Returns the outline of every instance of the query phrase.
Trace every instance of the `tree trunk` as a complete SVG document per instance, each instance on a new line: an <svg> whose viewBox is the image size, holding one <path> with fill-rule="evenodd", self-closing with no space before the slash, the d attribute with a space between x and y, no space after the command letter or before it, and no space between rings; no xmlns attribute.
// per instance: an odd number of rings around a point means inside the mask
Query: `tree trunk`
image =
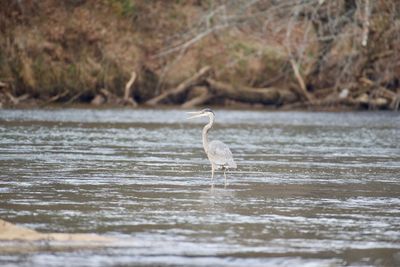
<svg viewBox="0 0 400 267"><path fill-rule="evenodd" d="M255 88L243 86L238 87L211 79L207 79L211 92L218 96L222 96L228 98L239 101L251 103L274 104L281 104L287 102L292 102L299 98L298 96L289 90L274 88L275 87L263 88Z"/></svg>
<svg viewBox="0 0 400 267"><path fill-rule="evenodd" d="M210 73L211 69L209 66L205 66L207 67L204 67L194 75L181 83L179 86L174 89L161 93L160 95L151 99L145 103L152 106L156 105L167 98L171 96L177 95L183 93L192 86L199 83L204 77Z"/></svg>

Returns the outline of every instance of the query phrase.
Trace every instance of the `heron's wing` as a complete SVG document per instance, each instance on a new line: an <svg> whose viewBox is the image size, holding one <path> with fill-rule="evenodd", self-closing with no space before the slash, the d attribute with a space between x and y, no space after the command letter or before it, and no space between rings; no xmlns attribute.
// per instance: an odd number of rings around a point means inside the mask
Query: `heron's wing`
<svg viewBox="0 0 400 267"><path fill-rule="evenodd" d="M236 163L234 162L232 154L228 146L222 142L217 140L213 140L215 141L210 142L208 149L208 157L209 159L213 164L225 166L229 166L234 168L236 167Z"/></svg>

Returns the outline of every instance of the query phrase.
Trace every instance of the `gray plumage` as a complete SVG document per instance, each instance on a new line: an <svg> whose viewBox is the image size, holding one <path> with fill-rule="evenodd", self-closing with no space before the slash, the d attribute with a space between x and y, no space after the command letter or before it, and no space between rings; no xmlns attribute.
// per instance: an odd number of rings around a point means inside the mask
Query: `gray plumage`
<svg viewBox="0 0 400 267"><path fill-rule="evenodd" d="M227 185L226 170L231 169L238 168L234 160L231 152L228 146L224 143L218 140L214 140L210 142L208 140L208 131L212 128L214 121L215 117L214 112L208 108L198 112L188 112L193 115L193 116L188 119L206 116L210 117L209 118L209 123L205 125L203 129L202 134L203 147L211 164L212 177L212 187L213 183L214 171L218 169L222 169L224 173L225 181L225 186Z"/></svg>
<svg viewBox="0 0 400 267"><path fill-rule="evenodd" d="M234 160L231 152L228 146L224 143L218 140L214 140L209 143L208 147L208 151L207 155L211 163L215 165L216 169L227 168L225 169L232 168L236 168L237 166Z"/></svg>

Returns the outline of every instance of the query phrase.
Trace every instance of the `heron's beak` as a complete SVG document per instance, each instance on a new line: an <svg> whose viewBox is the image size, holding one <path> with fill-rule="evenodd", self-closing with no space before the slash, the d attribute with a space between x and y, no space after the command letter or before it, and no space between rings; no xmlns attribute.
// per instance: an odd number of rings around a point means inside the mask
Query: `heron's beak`
<svg viewBox="0 0 400 267"><path fill-rule="evenodd" d="M192 119L200 117L207 116L207 114L200 112L186 112L191 115L191 116L186 119Z"/></svg>

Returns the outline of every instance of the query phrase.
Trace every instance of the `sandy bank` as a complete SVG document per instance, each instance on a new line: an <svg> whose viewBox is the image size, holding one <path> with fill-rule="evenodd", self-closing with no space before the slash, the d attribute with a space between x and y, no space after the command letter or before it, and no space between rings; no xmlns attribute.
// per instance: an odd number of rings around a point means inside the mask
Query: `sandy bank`
<svg viewBox="0 0 400 267"><path fill-rule="evenodd" d="M90 248L112 246L117 244L118 239L94 234L80 234L58 233L41 233L37 231L16 225L0 219L0 252L22 252L20 253L45 249L48 250L58 250L78 248Z"/></svg>

